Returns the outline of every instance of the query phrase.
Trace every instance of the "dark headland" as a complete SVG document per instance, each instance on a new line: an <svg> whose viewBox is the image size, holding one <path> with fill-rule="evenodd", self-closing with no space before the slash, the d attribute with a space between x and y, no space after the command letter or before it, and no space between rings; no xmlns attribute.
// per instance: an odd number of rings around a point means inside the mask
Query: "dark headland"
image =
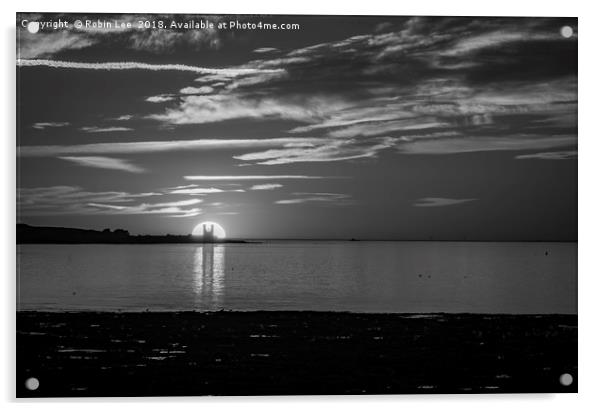
<svg viewBox="0 0 602 411"><path fill-rule="evenodd" d="M17 224L16 229L16 244L91 244L95 243L110 244L150 244L173 243L202 243L209 242L200 237L189 235L174 235L170 234L162 235L131 235L127 230L119 229L105 229L101 231L89 229L85 229L61 227L38 227L25 224ZM224 240L214 239L210 243L248 243L249 241L234 239L228 239Z"/></svg>
<svg viewBox="0 0 602 411"><path fill-rule="evenodd" d="M17 312L17 397L228 395L383 394L416 393L488 393L577 392L577 315L489 315L455 314L416 315L404 314L365 314L325 312L176 312L114 313L74 312L70 313ZM41 384L36 391L28 391L23 382L31 377L37 378ZM575 380L569 387L560 384L560 375L570 373Z"/></svg>

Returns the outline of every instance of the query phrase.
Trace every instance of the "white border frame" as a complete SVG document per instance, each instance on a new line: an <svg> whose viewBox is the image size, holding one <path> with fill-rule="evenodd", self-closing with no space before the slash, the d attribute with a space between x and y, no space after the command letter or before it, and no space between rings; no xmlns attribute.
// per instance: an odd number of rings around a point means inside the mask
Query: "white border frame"
<svg viewBox="0 0 602 411"><path fill-rule="evenodd" d="M103 410L110 404L116 411L130 409L133 402L143 404L148 411L163 410L168 403L177 403L180 408L191 409L201 407L215 409L230 409L242 405L248 410L280 409L284 406L294 411L318 406L330 407L341 406L350 411L359 410L375 405L380 410L419 406L423 409L451 411L473 409L506 410L511 407L540 408L565 411L574 406L589 408L599 403L600 359L600 344L602 333L599 325L602 268L598 256L601 243L600 205L602 198L600 191L601 162L596 156L602 152L602 136L599 130L600 91L600 12L602 8L598 2L506 0L494 3L474 0L423 0L410 3L390 0L369 0L361 3L308 0L289 2L273 0L236 1L230 0L208 3L198 1L178 2L105 0L93 4L71 0L22 0L17 2L2 1L2 74L4 95L0 100L4 131L0 182L2 189L0 228L2 235L1 260L5 269L0 273L4 282L2 304L3 311L1 351L3 357L0 379L1 400L11 409L25 405L34 409L57 410L88 408ZM15 12L38 12L193 13L250 14L404 15L509 16L566 16L579 18L579 279L579 394L461 395L339 396L284 397L215 397L104 399L15 400L15 298L16 280L15 259L16 115L15 92Z"/></svg>

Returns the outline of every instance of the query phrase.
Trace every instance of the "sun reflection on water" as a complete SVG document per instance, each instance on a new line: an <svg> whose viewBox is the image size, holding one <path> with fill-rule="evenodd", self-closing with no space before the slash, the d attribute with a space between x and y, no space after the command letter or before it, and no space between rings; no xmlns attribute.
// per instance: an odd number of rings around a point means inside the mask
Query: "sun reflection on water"
<svg viewBox="0 0 602 411"><path fill-rule="evenodd" d="M224 291L224 277L225 255L225 249L224 245L204 244L195 249L194 260L194 285L196 296L196 301L198 308L216 308L221 303Z"/></svg>

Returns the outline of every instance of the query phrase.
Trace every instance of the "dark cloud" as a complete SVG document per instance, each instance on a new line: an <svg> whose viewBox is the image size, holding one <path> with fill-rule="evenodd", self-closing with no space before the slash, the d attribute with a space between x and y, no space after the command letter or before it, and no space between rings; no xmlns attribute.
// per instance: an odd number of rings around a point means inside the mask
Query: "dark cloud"
<svg viewBox="0 0 602 411"><path fill-rule="evenodd" d="M473 198L467 198L463 199L453 198L429 197L425 197L427 198L422 198L415 201L414 205L416 207L439 207L452 206L461 204L477 200Z"/></svg>

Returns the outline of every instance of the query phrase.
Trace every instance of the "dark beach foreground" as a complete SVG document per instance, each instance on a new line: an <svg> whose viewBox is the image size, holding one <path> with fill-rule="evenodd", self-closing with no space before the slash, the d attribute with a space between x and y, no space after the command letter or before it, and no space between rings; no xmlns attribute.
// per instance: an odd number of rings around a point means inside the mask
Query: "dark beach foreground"
<svg viewBox="0 0 602 411"><path fill-rule="evenodd" d="M17 397L126 396L367 394L422 393L478 393L577 392L577 315L497 315L449 314L433 315L336 313L322 312L269 312L73 313L17 312ZM38 378L40 386L32 392L24 386L29 377ZM568 372L575 378L570 386L561 385L559 376Z"/></svg>

